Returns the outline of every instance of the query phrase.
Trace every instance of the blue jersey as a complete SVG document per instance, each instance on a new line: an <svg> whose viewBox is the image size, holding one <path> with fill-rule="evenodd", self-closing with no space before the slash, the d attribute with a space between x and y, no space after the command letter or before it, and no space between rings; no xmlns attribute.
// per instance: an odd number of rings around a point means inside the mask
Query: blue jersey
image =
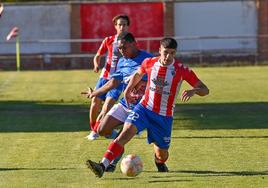
<svg viewBox="0 0 268 188"><path fill-rule="evenodd" d="M130 79L130 78L133 74L141 65L141 64L145 58L152 57L153 57L153 55L143 50L140 50L138 56L134 58L128 58L122 57L120 58L117 67L117 71L111 77L117 80L120 80L123 85L123 90L125 89Z"/></svg>
<svg viewBox="0 0 268 188"><path fill-rule="evenodd" d="M153 55L143 50L140 50L138 56L134 58L128 58L122 57L120 58L117 67L117 71L111 77L117 80L120 80L124 91L124 89L125 89L130 79L130 78L141 65L144 59L148 58L149 57L153 57ZM123 106L128 107L124 98L123 97L120 101L120 102ZM147 77L142 78L147 80ZM134 105L130 105L133 107L134 107Z"/></svg>

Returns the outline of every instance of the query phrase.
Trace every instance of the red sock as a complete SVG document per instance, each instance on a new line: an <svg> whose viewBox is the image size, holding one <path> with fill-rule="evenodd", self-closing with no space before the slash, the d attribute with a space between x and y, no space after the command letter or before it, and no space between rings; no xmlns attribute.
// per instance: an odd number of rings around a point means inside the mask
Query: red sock
<svg viewBox="0 0 268 188"><path fill-rule="evenodd" d="M96 121L93 129L95 133L96 132L97 133L98 128L100 124L100 121Z"/></svg>
<svg viewBox="0 0 268 188"><path fill-rule="evenodd" d="M156 163L160 163L161 164L165 163L167 161L168 157L166 159L162 160L157 158L155 154L155 159Z"/></svg>
<svg viewBox="0 0 268 188"><path fill-rule="evenodd" d="M97 122L93 121L95 122L90 122L90 128L93 132L94 131L95 123Z"/></svg>
<svg viewBox="0 0 268 188"><path fill-rule="evenodd" d="M112 141L110 145L108 147L104 155L104 158L107 158L110 162L114 160L116 158L123 152L124 148L124 147L118 144L113 141Z"/></svg>

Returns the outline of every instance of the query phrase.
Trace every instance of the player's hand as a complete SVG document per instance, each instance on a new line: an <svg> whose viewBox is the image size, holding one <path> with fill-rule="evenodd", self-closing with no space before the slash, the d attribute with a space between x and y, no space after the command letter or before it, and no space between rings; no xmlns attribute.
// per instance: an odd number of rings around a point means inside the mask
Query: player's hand
<svg viewBox="0 0 268 188"><path fill-rule="evenodd" d="M93 72L94 71L96 73L100 72L99 71L99 66L94 64Z"/></svg>
<svg viewBox="0 0 268 188"><path fill-rule="evenodd" d="M195 95L195 90L184 90L181 95L181 97L180 97L182 102L187 102L191 97Z"/></svg>
<svg viewBox="0 0 268 188"><path fill-rule="evenodd" d="M130 105L128 104L132 104L135 103L137 99L135 95L132 94L134 93L127 91L125 93L124 91L124 96L128 106Z"/></svg>
<svg viewBox="0 0 268 188"><path fill-rule="evenodd" d="M93 93L93 89L90 87L89 86L87 91L85 91L81 92L81 94L86 96L88 98L93 98L92 93Z"/></svg>

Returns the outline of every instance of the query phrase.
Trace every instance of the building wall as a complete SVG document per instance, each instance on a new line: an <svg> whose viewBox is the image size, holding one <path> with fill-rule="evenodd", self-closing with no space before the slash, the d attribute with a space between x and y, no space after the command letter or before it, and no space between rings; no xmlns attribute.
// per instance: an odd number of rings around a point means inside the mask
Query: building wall
<svg viewBox="0 0 268 188"><path fill-rule="evenodd" d="M43 43L33 42L35 41L47 39L53 40L54 39L68 39L71 37L70 32L70 5L36 5L32 6L28 5L6 5L4 13L0 21L0 54L4 54L15 53L14 40L7 42L5 40L6 36L13 27L18 27L20 31L19 33L21 41L29 41L26 43L21 42L21 53L27 54L38 53L67 53L71 51L70 44L68 43Z"/></svg>
<svg viewBox="0 0 268 188"><path fill-rule="evenodd" d="M258 39L258 47L259 59L262 60L268 60L268 0L259 0L257 1L258 13L258 33L260 36Z"/></svg>
<svg viewBox="0 0 268 188"><path fill-rule="evenodd" d="M221 36L238 36L240 35L257 36L257 13L255 3L254 1L224 1L222 2L218 1L216 2L193 2L175 3L175 15L174 20L175 24L175 36L184 37L192 37ZM208 39L184 40L180 41L180 48L182 51L195 50L217 50L226 49L230 50L235 49L251 49L256 50L257 46L256 37L251 39Z"/></svg>
<svg viewBox="0 0 268 188"><path fill-rule="evenodd" d="M163 2L149 3L143 2L139 3L132 2L134 3L97 3L81 4L80 12L81 16L80 18L81 22L81 39L90 39L99 38L103 39L105 37L116 34L114 26L112 22L113 17L119 14L127 14L130 19L130 24L129 31L133 33L135 37L162 37L164 34L164 25ZM100 42L96 43L85 43L81 44L81 52L96 52L99 46L100 46ZM159 49L159 42L152 42L150 45L152 49ZM146 48L146 43L142 42L138 42L141 48Z"/></svg>

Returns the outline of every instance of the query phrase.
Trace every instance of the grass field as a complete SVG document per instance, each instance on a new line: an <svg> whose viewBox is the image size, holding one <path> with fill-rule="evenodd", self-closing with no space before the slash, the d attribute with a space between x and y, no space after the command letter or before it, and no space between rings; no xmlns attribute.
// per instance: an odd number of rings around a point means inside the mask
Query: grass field
<svg viewBox="0 0 268 188"><path fill-rule="evenodd" d="M151 145L146 144L146 133L134 138L126 147L126 153L136 153L141 157L144 163L144 172L136 178L127 178L121 174L119 168L112 174L106 173L102 179L95 178L85 165L85 159L100 160L110 140L101 138L95 141L91 142L84 138L88 133L88 100L80 96L80 91L84 89L89 85L94 86L97 76L91 71L40 71L0 72L0 187L6 188L11 187L99 187L132 188L197 187L242 187L268 187L268 67L194 68L200 77L210 87L210 95L204 98L198 97L193 98L189 103L180 103L178 99L174 121L170 157L167 163L170 169L169 173L157 173L153 161L153 153ZM183 88L189 87L183 84Z"/></svg>

